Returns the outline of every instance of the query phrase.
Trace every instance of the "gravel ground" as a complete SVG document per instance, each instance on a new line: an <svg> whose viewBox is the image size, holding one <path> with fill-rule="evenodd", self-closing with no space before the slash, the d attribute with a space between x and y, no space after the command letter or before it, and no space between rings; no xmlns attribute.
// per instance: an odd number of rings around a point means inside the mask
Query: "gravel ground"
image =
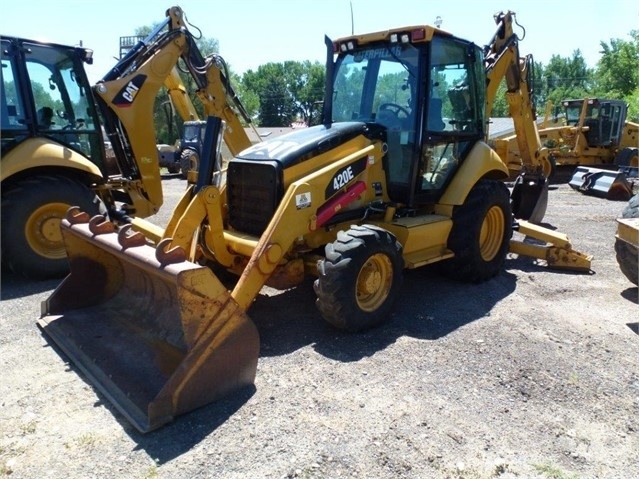
<svg viewBox="0 0 639 479"><path fill-rule="evenodd" d="M59 282L28 282L6 275L2 277L0 357L0 476L13 478L361 478L365 479L404 478L480 479L487 478L606 478L633 479L639 476L639 320L638 291L621 273L614 257L615 220L625 205L576 193L565 183L552 186L544 225L568 234L576 250L594 255L591 275L552 271L532 259L509 256L503 273L483 285L460 284L441 278L432 267L406 272L403 293L388 323L362 334L342 334L323 322L315 307L311 282L285 293L265 288L249 311L262 339L255 386L179 418L170 425L146 435L139 434L46 339L36 325L42 302ZM168 213L183 190L184 181L174 176L164 179ZM167 217L154 218L160 225Z"/></svg>

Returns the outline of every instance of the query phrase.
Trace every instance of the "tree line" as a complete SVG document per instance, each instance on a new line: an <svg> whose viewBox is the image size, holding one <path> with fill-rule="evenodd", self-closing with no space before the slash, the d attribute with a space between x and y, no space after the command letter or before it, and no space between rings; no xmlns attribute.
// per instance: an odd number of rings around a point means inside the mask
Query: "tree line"
<svg viewBox="0 0 639 479"><path fill-rule="evenodd" d="M571 57L552 56L547 65L533 61L532 78L533 97L537 111L543 113L548 103L558 106L562 100L592 97L624 100L628 105L628 120L639 121L639 30L634 30L629 33L630 40L612 39L608 42L601 41L601 56L595 68L589 68L580 50L575 50ZM289 127L294 121L309 124L318 124L324 92L325 78L325 66L317 61L289 61L261 65L255 70L249 70L240 75L233 72L232 62L227 59L231 84L252 120L254 125L260 127ZM163 91L156 100L155 119L158 142L173 144L180 134L181 121L171 117L168 111L168 95ZM492 112L493 117L509 117L507 100L504 94L498 94ZM203 54L218 53L218 42L214 39L202 38L196 41ZM186 77L185 82L189 91L194 91L192 81ZM138 30L138 35L148 33L152 27L146 27ZM505 93L505 83L500 87Z"/></svg>

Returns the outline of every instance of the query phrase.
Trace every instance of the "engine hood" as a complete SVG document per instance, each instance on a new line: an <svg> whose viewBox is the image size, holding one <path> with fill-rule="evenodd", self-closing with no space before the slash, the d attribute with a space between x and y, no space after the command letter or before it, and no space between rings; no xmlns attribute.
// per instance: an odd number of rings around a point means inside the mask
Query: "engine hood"
<svg viewBox="0 0 639 479"><path fill-rule="evenodd" d="M370 135L370 126L362 122L345 122L328 125L321 125L297 130L272 139L266 140L244 150L235 157L240 160L277 162L284 168L303 162L309 158L313 158L361 134Z"/></svg>

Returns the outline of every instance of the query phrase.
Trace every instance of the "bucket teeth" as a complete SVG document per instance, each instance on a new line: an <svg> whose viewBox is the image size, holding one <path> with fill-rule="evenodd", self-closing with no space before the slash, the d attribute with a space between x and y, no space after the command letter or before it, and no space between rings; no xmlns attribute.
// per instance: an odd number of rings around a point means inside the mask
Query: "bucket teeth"
<svg viewBox="0 0 639 479"><path fill-rule="evenodd" d="M163 267L169 264L174 264L186 261L186 254L183 248L178 246L168 249L172 241L172 238L165 238L159 242L155 251L155 255L157 260L161 265Z"/></svg>
<svg viewBox="0 0 639 479"><path fill-rule="evenodd" d="M77 224L88 223L90 220L90 215L86 212L82 211L78 206L72 206L67 210L66 215L66 220L72 225Z"/></svg>
<svg viewBox="0 0 639 479"><path fill-rule="evenodd" d="M115 227L112 222L106 221L105 217L101 215L97 215L92 217L89 221L89 228L90 232L94 235L98 235L110 233L115 233Z"/></svg>
<svg viewBox="0 0 639 479"><path fill-rule="evenodd" d="M132 247L144 246L147 242L145 237L141 232L131 231L132 225L130 224L125 224L119 229L118 234L118 241L123 250Z"/></svg>

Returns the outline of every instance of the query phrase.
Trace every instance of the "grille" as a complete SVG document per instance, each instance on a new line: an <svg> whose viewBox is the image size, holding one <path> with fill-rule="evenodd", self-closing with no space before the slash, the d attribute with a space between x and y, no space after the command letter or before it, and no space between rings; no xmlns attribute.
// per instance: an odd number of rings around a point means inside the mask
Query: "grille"
<svg viewBox="0 0 639 479"><path fill-rule="evenodd" d="M256 236L260 236L264 232L278 205L282 195L282 190L279 169L276 162L246 162L234 160L229 163L227 174L227 197L229 209L229 224L235 230Z"/></svg>

